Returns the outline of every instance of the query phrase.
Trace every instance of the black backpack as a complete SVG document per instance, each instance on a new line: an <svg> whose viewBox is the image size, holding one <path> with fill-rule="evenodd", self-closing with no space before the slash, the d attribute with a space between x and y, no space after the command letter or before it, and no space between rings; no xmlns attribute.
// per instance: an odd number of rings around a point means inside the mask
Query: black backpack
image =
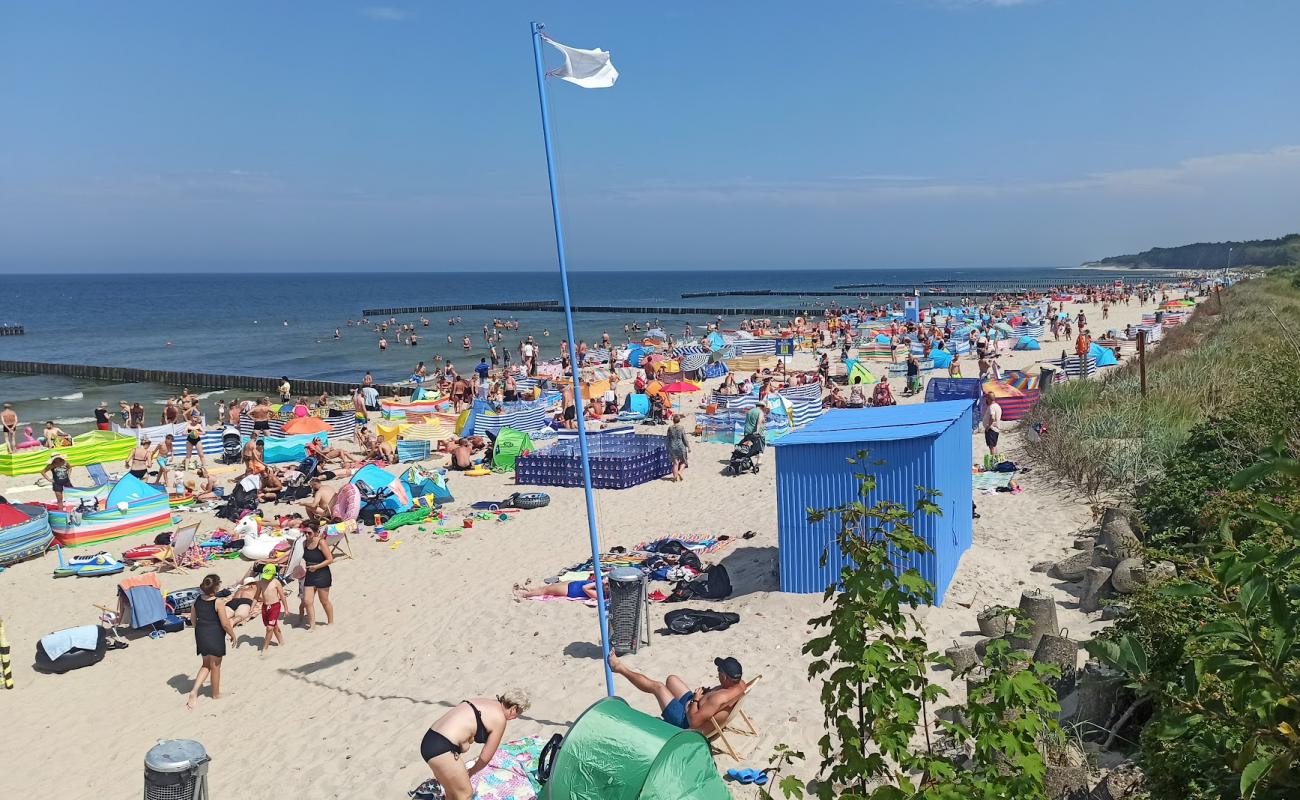
<svg viewBox="0 0 1300 800"><path fill-rule="evenodd" d="M679 581L670 595L664 602L680 602L693 599L723 600L730 596L733 590L726 567L719 564L712 566L689 581Z"/></svg>
<svg viewBox="0 0 1300 800"><path fill-rule="evenodd" d="M710 567L693 581L695 595L701 599L720 600L728 598L732 594L733 589L726 566L719 564Z"/></svg>
<svg viewBox="0 0 1300 800"><path fill-rule="evenodd" d="M740 621L739 614L709 610L679 609L665 613L665 624L669 634L687 634L697 632L707 632L724 630Z"/></svg>

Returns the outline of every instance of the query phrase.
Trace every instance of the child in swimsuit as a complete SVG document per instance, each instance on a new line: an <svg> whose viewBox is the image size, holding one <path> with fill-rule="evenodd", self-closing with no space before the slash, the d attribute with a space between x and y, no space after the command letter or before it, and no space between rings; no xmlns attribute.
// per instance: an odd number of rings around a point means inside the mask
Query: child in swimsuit
<svg viewBox="0 0 1300 800"><path fill-rule="evenodd" d="M264 655L270 645L273 638L280 647L284 644L282 631L279 621L284 609L285 592L281 582L275 578L276 568L272 565L266 565L259 576L258 583L258 597L262 604L261 615L266 631L260 653Z"/></svg>

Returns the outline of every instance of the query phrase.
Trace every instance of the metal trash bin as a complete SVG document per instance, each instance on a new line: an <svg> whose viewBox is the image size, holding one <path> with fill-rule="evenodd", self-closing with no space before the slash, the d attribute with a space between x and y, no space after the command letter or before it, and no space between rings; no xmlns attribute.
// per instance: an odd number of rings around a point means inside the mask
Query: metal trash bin
<svg viewBox="0 0 1300 800"><path fill-rule="evenodd" d="M615 654L620 656L630 653L636 653L642 643L642 630L645 626L644 645L649 645L648 622L643 620L642 608L648 603L646 592L646 582L642 570L632 567L619 567L609 573L609 630L610 642ZM648 609L645 615L648 620Z"/></svg>
<svg viewBox="0 0 1300 800"><path fill-rule="evenodd" d="M144 800L208 800L207 775L210 758L201 744L194 740L179 739L161 741L147 752L145 757Z"/></svg>

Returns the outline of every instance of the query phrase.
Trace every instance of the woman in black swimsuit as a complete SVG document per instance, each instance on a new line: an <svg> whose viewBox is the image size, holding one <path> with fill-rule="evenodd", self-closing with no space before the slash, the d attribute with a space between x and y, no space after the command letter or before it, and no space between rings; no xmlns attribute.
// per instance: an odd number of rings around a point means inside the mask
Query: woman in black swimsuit
<svg viewBox="0 0 1300 800"><path fill-rule="evenodd" d="M235 633L225 611L225 600L215 596L221 585L219 575L209 573L200 584L201 597L196 600L190 611L190 620L195 632L197 654L202 658L202 662L186 704L191 710L195 706L200 688L205 680L210 678L212 699L220 699L220 665L226 650L226 639L235 643Z"/></svg>
<svg viewBox="0 0 1300 800"><path fill-rule="evenodd" d="M474 698L461 702L438 719L426 733L420 746L421 756L444 791L446 800L471 800L474 794L470 778L488 766L504 736L507 723L517 718L528 709L530 702L528 695L520 690L509 690L495 698ZM483 745L473 767L467 769L461 762L461 757L473 743Z"/></svg>
<svg viewBox="0 0 1300 800"><path fill-rule="evenodd" d="M300 609L300 624L305 621L307 631L315 627L315 602L318 597L326 615L326 624L333 626L334 620L334 611L330 598L330 591L332 584L332 574L330 568L333 558L324 534L314 519L302 525L306 539L303 556L307 571L303 581L302 603Z"/></svg>

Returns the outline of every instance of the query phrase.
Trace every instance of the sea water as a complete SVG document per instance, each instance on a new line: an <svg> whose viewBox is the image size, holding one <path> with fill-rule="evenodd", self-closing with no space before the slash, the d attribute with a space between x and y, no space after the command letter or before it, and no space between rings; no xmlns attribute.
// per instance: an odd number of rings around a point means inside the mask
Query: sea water
<svg viewBox="0 0 1300 800"><path fill-rule="evenodd" d="M530 334L540 346L543 359L557 357L564 328L563 315L549 312L458 311L459 324L448 326L453 313L428 314L429 328L422 327L417 314L398 315L399 322L415 323L419 345L398 344L390 328L387 352L380 352L373 328L348 327L367 308L556 300L562 296L555 268L522 272L349 273L125 275L17 275L6 278L10 302L0 315L26 326L25 336L0 337L0 359L57 362L196 372L359 382L366 370L380 383L407 379L419 360L432 368L438 354L466 374L489 350L481 329L496 319L518 320L519 330L502 330L497 352L509 349L517 362L519 342ZM1101 282L1117 276L1108 273L1047 268L1002 269L577 271L570 274L574 304L691 307L795 307L857 303L854 297L817 295L846 283L915 283L919 288L937 280L1058 279L1062 282ZM73 433L93 427L93 409L102 400L115 412L119 401L140 402L149 409L146 424L157 424L161 404L181 388L146 384L110 384L51 376L0 375L0 402L11 402L37 435L45 420L53 420ZM575 316L577 337L596 347L605 331L615 343L626 342L622 325L637 322L643 331L652 320L631 315L586 313ZM680 298L683 292L756 289L806 292L808 296ZM659 319L669 333L679 338L689 322L697 335L713 316L695 314ZM195 388L212 420L217 401L241 394ZM897 291L872 296L875 303L898 299ZM463 336L470 337L470 350L462 348Z"/></svg>

